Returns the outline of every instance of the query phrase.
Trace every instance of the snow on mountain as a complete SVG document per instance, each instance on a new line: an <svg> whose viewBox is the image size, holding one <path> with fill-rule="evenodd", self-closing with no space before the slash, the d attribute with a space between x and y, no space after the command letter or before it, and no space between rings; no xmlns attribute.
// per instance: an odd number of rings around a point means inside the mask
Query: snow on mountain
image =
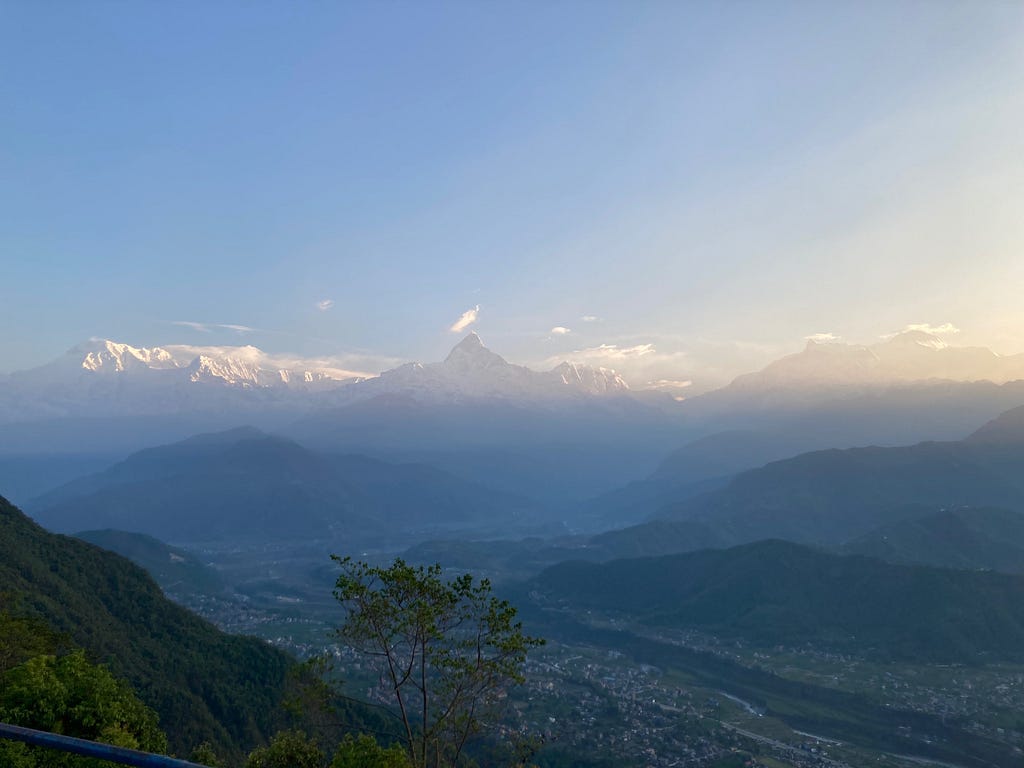
<svg viewBox="0 0 1024 768"><path fill-rule="evenodd" d="M950 346L937 336L917 329L897 334L874 345L857 345L809 340L804 350L773 362L760 371L738 377L722 391L737 392L780 390L798 390L895 384L928 380L972 381L987 380L999 384L1024 378L1024 355L1001 356L986 348Z"/></svg>
<svg viewBox="0 0 1024 768"><path fill-rule="evenodd" d="M31 370L12 373L0 383L0 422L72 416L97 416L226 411L237 409L292 408L305 403L311 396L359 381L367 375L348 370L329 359L314 360L270 355L253 346L227 347L204 347L181 345L145 348L103 339L94 339L76 346L56 360Z"/></svg>
<svg viewBox="0 0 1024 768"><path fill-rule="evenodd" d="M153 380L202 382L233 386L274 387L307 387L312 385L339 386L371 375L343 369L330 360L311 360L270 355L252 346L228 347L169 345L164 347L142 348L103 339L93 339L70 349L63 357L41 367L12 374L14 380L27 383L46 384L79 383L86 379L146 377Z"/></svg>
<svg viewBox="0 0 1024 768"><path fill-rule="evenodd" d="M153 349L137 348L107 340L94 340L71 350L68 354L73 359L80 355L85 354L80 365L85 370L97 373L121 373L127 371L142 369L165 369L178 367L172 355L166 350L158 347Z"/></svg>
<svg viewBox="0 0 1024 768"><path fill-rule="evenodd" d="M409 363L383 373L377 378L360 382L336 394L340 402L353 402L383 395L403 395L424 403L455 402L462 400L495 399L532 402L607 395L628 394L629 386L614 370L564 363L549 371L535 371L527 367L510 363L486 347L474 331L453 348L444 361L429 364Z"/></svg>
<svg viewBox="0 0 1024 768"><path fill-rule="evenodd" d="M96 338L73 348L55 361L31 370L14 373L0 381L0 421L85 415L92 416L263 408L296 408L304 410L323 405L345 404L394 393L430 403L492 398L531 401L628 393L628 385L612 370L564 363L545 373L509 363L486 347L474 332L455 346L443 362L426 364L410 363L375 376L347 370L331 359L304 359L268 354L253 346L224 347L177 345L147 348Z"/></svg>

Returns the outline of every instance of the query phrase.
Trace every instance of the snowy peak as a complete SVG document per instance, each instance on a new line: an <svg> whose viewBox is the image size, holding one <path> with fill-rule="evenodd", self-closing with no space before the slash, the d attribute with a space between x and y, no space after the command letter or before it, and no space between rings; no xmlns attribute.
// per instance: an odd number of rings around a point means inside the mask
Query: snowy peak
<svg viewBox="0 0 1024 768"><path fill-rule="evenodd" d="M601 367L596 368L569 362L564 362L554 368L550 373L567 386L580 388L593 394L600 394L621 393L629 390L629 386L621 376L614 370Z"/></svg>
<svg viewBox="0 0 1024 768"><path fill-rule="evenodd" d="M988 380L998 384L1024 378L1024 355L1000 356L986 348L950 346L938 336L919 330L910 330L895 335L873 345L858 345L810 340L802 352L784 357L770 364L760 371L738 377L725 390L737 391L799 390L804 389L887 385L933 379L956 381Z"/></svg>
<svg viewBox="0 0 1024 768"><path fill-rule="evenodd" d="M102 339L92 339L74 347L58 359L35 369L14 373L0 383L0 421L38 417L87 416L164 413L186 410L222 410L234 407L309 407L309 395L343 387L361 379L363 375L348 371L330 359L312 360L270 355L253 346L225 347L199 347L179 344L148 348Z"/></svg>
<svg viewBox="0 0 1024 768"><path fill-rule="evenodd" d="M928 350L940 350L945 349L949 346L938 336L921 330L909 330L894 335L886 342L882 346L893 349L913 350L918 347Z"/></svg>
<svg viewBox="0 0 1024 768"><path fill-rule="evenodd" d="M33 373L58 366L75 368L86 374L121 375L137 372L178 372L192 382L205 382L233 386L277 387L295 385L346 383L363 375L332 366L330 362L274 357L251 345L232 347L204 347L185 345L145 348L107 340L94 339L70 349L63 360L19 375L32 377Z"/></svg>
<svg viewBox="0 0 1024 768"><path fill-rule="evenodd" d="M164 348L136 348L126 344L103 339L93 339L69 350L66 357L79 361L81 369L95 373L123 373L129 371L154 368L161 369L179 367L172 355Z"/></svg>
<svg viewBox="0 0 1024 768"><path fill-rule="evenodd" d="M410 363L382 373L378 378L359 383L339 393L339 400L348 403L389 395L398 395L423 403L447 403L496 399L508 402L535 403L563 401L568 399L610 395L628 392L628 386L615 371L565 363L550 371L536 371L521 365L510 363L486 347L476 333L470 333L453 348L442 363Z"/></svg>
<svg viewBox="0 0 1024 768"><path fill-rule="evenodd" d="M557 403L627 393L629 387L613 370L564 363L549 371L537 371L511 363L487 348L476 333L470 333L453 348L443 362L406 364L372 377L348 371L330 359L309 360L268 354L253 346L226 347L175 345L148 348L102 339L89 340L47 365L0 379L0 422L28 417L93 416L242 410L346 405L392 395L422 403L457 403L496 400L517 404Z"/></svg>
<svg viewBox="0 0 1024 768"><path fill-rule="evenodd" d="M449 354L449 359L452 355L461 354L471 354L479 350L487 350L480 337L475 331L471 331L454 347Z"/></svg>
<svg viewBox="0 0 1024 768"><path fill-rule="evenodd" d="M485 347L481 339L475 332L471 332L451 350L444 362L445 366L457 371L469 372L503 367L511 365L503 358Z"/></svg>
<svg viewBox="0 0 1024 768"><path fill-rule="evenodd" d="M235 357L227 356L216 358L203 354L199 354L188 367L190 382L209 382L222 383L245 386L258 386L262 383L268 385L266 373L259 367L258 363L251 362Z"/></svg>

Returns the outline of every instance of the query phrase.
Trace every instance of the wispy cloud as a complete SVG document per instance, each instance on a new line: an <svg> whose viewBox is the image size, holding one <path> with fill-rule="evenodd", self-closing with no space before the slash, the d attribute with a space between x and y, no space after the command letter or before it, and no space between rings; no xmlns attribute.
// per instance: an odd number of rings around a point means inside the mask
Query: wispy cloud
<svg viewBox="0 0 1024 768"><path fill-rule="evenodd" d="M647 356L655 353L655 349L652 343L624 347L614 344L602 344L598 346L575 351L570 354L574 357L598 360L627 360Z"/></svg>
<svg viewBox="0 0 1024 768"><path fill-rule="evenodd" d="M207 324L189 321L173 321L172 325L187 327L193 330L205 333L209 333L211 329Z"/></svg>
<svg viewBox="0 0 1024 768"><path fill-rule="evenodd" d="M693 384L692 380L659 379L650 381L647 384L647 388L656 389L683 389L691 387Z"/></svg>
<svg viewBox="0 0 1024 768"><path fill-rule="evenodd" d="M479 305L476 306L464 312L449 328L450 332L459 333L477 321L480 309Z"/></svg>
<svg viewBox="0 0 1024 768"><path fill-rule="evenodd" d="M580 318L582 322L590 323L599 321L600 318L594 315L584 315Z"/></svg>
<svg viewBox="0 0 1024 768"><path fill-rule="evenodd" d="M563 326L556 326L551 328L549 332L554 335L567 335L571 333L571 329Z"/></svg>
<svg viewBox="0 0 1024 768"><path fill-rule="evenodd" d="M172 325L186 327L199 332L205 333L209 333L216 329L230 330L240 334L252 333L258 330L248 326L236 324L204 323L192 321L172 321Z"/></svg>
<svg viewBox="0 0 1024 768"><path fill-rule="evenodd" d="M903 330L903 332L914 331L920 331L934 335L944 335L957 334L961 332L959 328L948 322L941 325L936 326L926 323L908 324Z"/></svg>
<svg viewBox="0 0 1024 768"><path fill-rule="evenodd" d="M817 343L832 343L841 341L843 337L829 332L823 333L816 333L804 337L805 340Z"/></svg>
<svg viewBox="0 0 1024 768"><path fill-rule="evenodd" d="M694 365L683 350L662 350L654 343L638 338L633 338L626 340L614 340L598 345L547 357L541 365L554 366L566 361L601 368L612 368L631 383L644 382L642 388L657 386L666 390L677 390L689 386Z"/></svg>
<svg viewBox="0 0 1024 768"><path fill-rule="evenodd" d="M317 302L315 306L319 310L323 312L331 309L334 305L334 301L331 299L324 299Z"/></svg>

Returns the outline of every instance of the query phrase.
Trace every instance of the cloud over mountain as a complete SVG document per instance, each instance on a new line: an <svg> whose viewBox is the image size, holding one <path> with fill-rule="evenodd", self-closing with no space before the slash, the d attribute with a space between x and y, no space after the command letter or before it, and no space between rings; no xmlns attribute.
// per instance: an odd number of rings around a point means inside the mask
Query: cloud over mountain
<svg viewBox="0 0 1024 768"><path fill-rule="evenodd" d="M461 332L476 322L480 311L480 306L477 305L472 308L463 312L457 320L450 326L449 331L455 333Z"/></svg>

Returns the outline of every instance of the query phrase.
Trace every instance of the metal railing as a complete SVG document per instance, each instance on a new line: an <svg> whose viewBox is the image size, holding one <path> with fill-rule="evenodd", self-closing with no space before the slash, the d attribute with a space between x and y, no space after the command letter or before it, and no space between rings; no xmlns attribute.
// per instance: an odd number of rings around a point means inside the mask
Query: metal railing
<svg viewBox="0 0 1024 768"><path fill-rule="evenodd" d="M114 763L142 768L207 768L196 763L179 759L57 734L4 723L0 723L0 738L9 739L78 755L106 760Z"/></svg>

